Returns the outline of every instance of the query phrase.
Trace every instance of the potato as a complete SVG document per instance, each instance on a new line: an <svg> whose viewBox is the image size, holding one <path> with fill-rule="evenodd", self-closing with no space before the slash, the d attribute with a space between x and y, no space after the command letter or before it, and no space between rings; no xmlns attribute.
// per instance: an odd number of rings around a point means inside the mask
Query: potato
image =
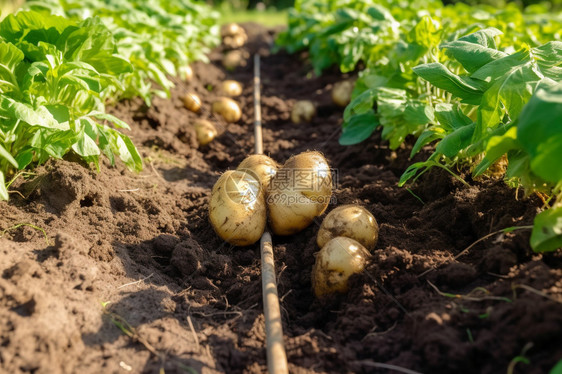
<svg viewBox="0 0 562 374"><path fill-rule="evenodd" d="M185 81L189 81L192 80L193 76L193 71L191 67L189 66L179 67L179 74L181 78Z"/></svg>
<svg viewBox="0 0 562 374"><path fill-rule="evenodd" d="M302 122L310 122L316 113L316 109L314 105L311 101L307 100L300 100L295 103L292 110L291 115L291 119L293 123L298 124Z"/></svg>
<svg viewBox="0 0 562 374"><path fill-rule="evenodd" d="M278 163L269 157L265 155L260 155L257 154L246 157L239 165L237 170L247 171L251 173L259 180L264 191L267 191L269 187L270 181L275 175L279 167Z"/></svg>
<svg viewBox="0 0 562 374"><path fill-rule="evenodd" d="M345 293L349 290L348 281L350 276L363 271L366 265L369 254L367 250L359 243L352 239L344 237L335 237L326 243L326 244L315 256L315 264L312 271L311 277L313 290L316 296L320 298L326 295L336 293Z"/></svg>
<svg viewBox="0 0 562 374"><path fill-rule="evenodd" d="M264 232L267 218L263 191L260 187L260 182L249 174L242 171L230 171L225 172L214 185L209 206L209 215L212 226L218 235L224 240L231 244L238 246L250 245L258 241Z"/></svg>
<svg viewBox="0 0 562 374"><path fill-rule="evenodd" d="M242 85L238 82L234 80L224 80L226 81L222 82L221 89L223 93L227 96L234 97L238 96L242 94Z"/></svg>
<svg viewBox="0 0 562 374"><path fill-rule="evenodd" d="M237 50L226 52L222 59L223 68L224 67L228 70L235 70L237 67L246 65L246 61L244 55L241 51Z"/></svg>
<svg viewBox="0 0 562 374"><path fill-rule="evenodd" d="M345 205L337 207L333 210L324 218L317 235L317 245L321 248L330 240L335 237L340 236L347 237L355 240L364 246L367 250L373 250L378 239L379 228L375 217L367 210L363 207L358 205Z"/></svg>
<svg viewBox="0 0 562 374"><path fill-rule="evenodd" d="M233 100L229 98L225 97L221 97L213 103L212 106L212 112L220 115L224 118L226 122L231 122L231 123L239 121L242 115L241 110L238 104Z"/></svg>
<svg viewBox="0 0 562 374"><path fill-rule="evenodd" d="M341 107L345 107L350 103L351 99L352 92L354 87L354 83L350 81L342 81L336 83L333 88L331 95L333 102L337 105Z"/></svg>
<svg viewBox="0 0 562 374"><path fill-rule="evenodd" d="M184 97L183 99L184 105L187 109L193 112L197 112L200 110L201 106L201 101L199 97L196 94L192 93L187 93Z"/></svg>
<svg viewBox="0 0 562 374"><path fill-rule="evenodd" d="M200 119L194 123L194 127L199 145L204 146L211 142L217 135L217 131L214 125L210 121Z"/></svg>
<svg viewBox="0 0 562 374"><path fill-rule="evenodd" d="M235 23L231 23L227 24L224 24L221 28L221 37L231 36L241 34L245 34L245 31L242 27Z"/></svg>
<svg viewBox="0 0 562 374"><path fill-rule="evenodd" d="M316 217L322 214L328 206L332 191L332 179L329 164L321 153L314 151L309 151L290 157L271 180L266 199L269 207L269 220L272 231L278 235L290 235L300 231L310 225Z"/></svg>
<svg viewBox="0 0 562 374"><path fill-rule="evenodd" d="M247 39L245 32L242 34L238 34L230 36L225 36L223 39L223 44L226 48L230 49L234 49L242 47L246 43Z"/></svg>

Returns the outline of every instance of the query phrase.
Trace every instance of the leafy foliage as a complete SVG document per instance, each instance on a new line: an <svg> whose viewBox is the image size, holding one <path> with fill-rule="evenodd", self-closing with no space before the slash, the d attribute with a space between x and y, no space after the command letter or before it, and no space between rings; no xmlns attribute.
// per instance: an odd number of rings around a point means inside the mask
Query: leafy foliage
<svg viewBox="0 0 562 374"><path fill-rule="evenodd" d="M312 64L318 74L331 65L338 65L342 72L353 71L361 61L365 67L359 74L351 103L346 107L340 143L344 145L356 144L368 138L376 128L382 127L382 136L394 150L409 136L417 137L411 156L430 144L434 145L433 154L425 161L412 164L401 177L400 185L416 179L427 170L436 166L449 170L457 163L472 164L475 177L482 174L498 159L506 154L509 162L506 177L510 184L523 187L528 193L537 192L554 195L552 208L537 216L531 240L532 247L538 251L554 250L562 245L562 175L554 160L562 160L562 136L560 132L562 102L560 98L560 86L562 79L562 45L559 31L562 27L562 16L535 5L523 11L511 4L500 10L485 6L474 7L463 4L444 6L438 1L395 3L391 0L379 1L333 0L325 3L298 1L290 14L289 29L278 38L278 43L292 53L309 47Z"/></svg>
<svg viewBox="0 0 562 374"><path fill-rule="evenodd" d="M114 35L117 52L132 63L133 70L121 77L123 85L117 93L111 93L112 98L125 98L140 96L149 104L153 95L168 97L173 83L167 76L183 77L190 62L199 60L206 61L209 48L219 43L218 14L209 7L190 0L173 0L167 1L147 0L31 0L26 3L26 7L40 12L62 15L79 21L94 16L100 17L102 21Z"/></svg>

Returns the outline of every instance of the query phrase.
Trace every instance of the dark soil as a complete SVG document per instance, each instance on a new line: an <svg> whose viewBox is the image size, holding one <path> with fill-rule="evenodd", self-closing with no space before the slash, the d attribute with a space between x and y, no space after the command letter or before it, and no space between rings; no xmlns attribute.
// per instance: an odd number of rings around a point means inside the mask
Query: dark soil
<svg viewBox="0 0 562 374"><path fill-rule="evenodd" d="M252 63L228 74L220 66L221 51L215 51L210 65L194 64L196 79L175 89L171 100L155 99L149 108L140 100L124 101L110 111L131 124L131 136L145 158L145 170L139 174L103 163L100 174L70 160L51 161L13 185L10 203L0 202L0 229L7 230L0 240L0 373L159 373L193 372L258 373L266 370L258 244L240 249L221 242L208 222L207 204L212 186L222 171L234 167L253 150ZM286 346L291 373L388 373L379 362L427 373L505 373L514 364L514 373L547 373L562 356L562 254L535 255L528 246L530 230L492 234L457 259L453 257L477 240L505 227L530 225L542 202L535 197L526 197L496 179L471 180L468 188L444 172L435 171L421 178L411 191L396 186L400 175L408 164L409 145L392 152L377 134L358 146L343 147L338 144L342 111L330 103L329 88L342 77L334 71L319 78L311 76L305 55L270 54L267 49L274 33L250 23L248 53L262 53L264 150L280 163L296 153L310 149L322 150L337 172L336 204L361 203L376 216L380 226L380 238L367 271L351 278L351 292L319 302L311 293L310 272L315 258L317 223L292 237L274 237ZM209 115L210 103L218 94L218 83L226 77L243 81L245 89L239 100L245 114L240 122L227 126ZM198 117L210 118L221 126L222 134L208 146L197 148L192 123ZM318 104L318 114L311 124L292 124L289 118L290 107L296 99L310 99ZM202 96L204 111L198 116L183 108L181 98L187 89ZM518 356L529 360L515 364Z"/></svg>

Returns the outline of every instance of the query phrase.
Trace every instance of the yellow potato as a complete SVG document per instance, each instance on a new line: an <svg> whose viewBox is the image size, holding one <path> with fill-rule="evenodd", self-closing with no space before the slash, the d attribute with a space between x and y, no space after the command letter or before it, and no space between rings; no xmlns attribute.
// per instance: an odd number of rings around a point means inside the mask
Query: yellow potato
<svg viewBox="0 0 562 374"><path fill-rule="evenodd" d="M366 265L369 255L367 250L359 243L352 239L344 237L335 237L328 242L315 256L315 263L311 275L312 285L315 295L319 298L326 295L334 293L343 293L347 292L349 288L348 281L351 275L362 272Z"/></svg>
<svg viewBox="0 0 562 374"><path fill-rule="evenodd" d="M269 209L269 220L272 231L278 235L290 235L300 231L310 225L316 217L322 214L328 206L332 191L332 178L329 164L321 153L314 151L308 151L291 157L283 166L271 180L266 199Z"/></svg>
<svg viewBox="0 0 562 374"><path fill-rule="evenodd" d="M240 120L242 114L239 105L233 100L229 98L225 97L221 97L212 104L212 112L220 115L224 118L226 122L236 122Z"/></svg>
<svg viewBox="0 0 562 374"><path fill-rule="evenodd" d="M241 51L237 50L233 50L224 54L222 61L223 67L224 67L228 70L235 70L237 67L246 65L246 61L244 55Z"/></svg>
<svg viewBox="0 0 562 374"><path fill-rule="evenodd" d="M194 127L199 145L204 146L211 142L217 135L217 131L214 125L210 121L200 119L195 122Z"/></svg>
<svg viewBox="0 0 562 374"><path fill-rule="evenodd" d="M209 206L209 215L212 226L218 235L224 240L231 244L238 246L252 245L260 239L265 229L266 221L266 207L262 190L259 181L249 174L242 171L230 171L225 172L214 185Z"/></svg>
<svg viewBox="0 0 562 374"><path fill-rule="evenodd" d="M235 23L228 23L230 24L226 24L221 27L221 37L231 36L241 34L245 34L245 30L242 27Z"/></svg>
<svg viewBox="0 0 562 374"><path fill-rule="evenodd" d="M191 67L189 66L183 66L185 67L180 67L179 71L180 77L182 77L185 81L189 81L192 80L193 76L193 71Z"/></svg>
<svg viewBox="0 0 562 374"><path fill-rule="evenodd" d="M279 167L279 165L274 160L269 157L265 155L259 155L255 154L247 157L239 164L237 170L246 171L253 174L260 182L262 187L264 191L267 191L269 187L270 181L275 175Z"/></svg>
<svg viewBox="0 0 562 374"><path fill-rule="evenodd" d="M193 112L197 112L200 110L201 106L201 101L199 97L195 94L193 93L189 93L184 96L183 102L184 100L184 106L189 110Z"/></svg>
<svg viewBox="0 0 562 374"><path fill-rule="evenodd" d="M333 102L337 105L341 107L345 107L350 103L353 89L354 87L354 83L350 81L340 81L342 82L337 82L334 86L331 94Z"/></svg>
<svg viewBox="0 0 562 374"><path fill-rule="evenodd" d="M379 228L376 219L370 212L363 207L358 205L344 205L336 208L329 213L324 219L318 232L317 239L317 245L321 248L331 239L338 236L348 237L357 241L369 250L373 250L378 239Z"/></svg>
<svg viewBox="0 0 562 374"><path fill-rule="evenodd" d="M293 123L298 124L302 122L310 122L316 113L316 109L314 105L311 101L307 100L300 100L295 103L292 110L291 115L291 119Z"/></svg>
<svg viewBox="0 0 562 374"><path fill-rule="evenodd" d="M234 80L225 80L222 84L221 88L223 93L228 96L233 97L235 97L241 95L243 90L242 85L238 82Z"/></svg>

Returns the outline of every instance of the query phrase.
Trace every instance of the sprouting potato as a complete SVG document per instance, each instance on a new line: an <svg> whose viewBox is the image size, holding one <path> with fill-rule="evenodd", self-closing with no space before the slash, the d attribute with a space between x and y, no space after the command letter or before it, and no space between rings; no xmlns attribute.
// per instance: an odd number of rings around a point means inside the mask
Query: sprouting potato
<svg viewBox="0 0 562 374"><path fill-rule="evenodd" d="M317 234L317 245L321 248L330 240L335 237L340 236L347 237L355 240L364 246L367 250L373 250L378 239L379 228L375 217L367 210L363 207L358 205L344 205L333 209L324 219Z"/></svg>
<svg viewBox="0 0 562 374"><path fill-rule="evenodd" d="M225 172L214 185L209 206L209 215L212 226L218 235L224 240L231 244L238 246L250 245L258 241L264 232L267 218L264 194L259 181L250 174L243 171L230 171Z"/></svg>
<svg viewBox="0 0 562 374"><path fill-rule="evenodd" d="M300 100L295 103L292 110L291 115L291 119L293 123L298 124L302 122L310 122L316 113L316 109L314 105L311 101L307 100Z"/></svg>
<svg viewBox="0 0 562 374"><path fill-rule="evenodd" d="M341 107L345 107L350 103L353 90L354 86L354 83L350 81L340 81L342 82L337 82L334 86L332 90L332 94L331 94L333 102L337 105Z"/></svg>
<svg viewBox="0 0 562 374"><path fill-rule="evenodd" d="M332 177L328 162L321 153L314 151L307 151L291 157L277 172L275 176L271 179L269 188L267 192L267 201L269 209L269 220L272 231L278 235L290 235L300 231L310 225L316 217L322 214L328 206L332 191Z"/></svg>
<svg viewBox="0 0 562 374"><path fill-rule="evenodd" d="M199 145L204 146L211 142L217 135L217 131L214 125L210 121L200 119L195 122L194 127Z"/></svg>
<svg viewBox="0 0 562 374"><path fill-rule="evenodd" d="M233 97L234 97L238 96L242 94L242 85L238 82L234 80L225 80L222 84L221 88L223 93L228 96Z"/></svg>
<svg viewBox="0 0 562 374"><path fill-rule="evenodd" d="M231 123L239 121L242 115L241 110L238 104L233 100L229 98L225 97L221 97L212 104L212 112L220 115L224 118L226 122L231 122Z"/></svg>
<svg viewBox="0 0 562 374"><path fill-rule="evenodd" d="M183 102L184 100L184 106L189 110L193 112L197 112L200 110L201 106L201 101L199 97L195 94L193 93L187 93L184 97Z"/></svg>
<svg viewBox="0 0 562 374"><path fill-rule="evenodd" d="M326 243L324 247L315 255L315 263L311 275L313 290L316 296L320 298L326 295L336 293L343 293L347 292L349 288L348 281L351 275L362 272L366 265L369 254L367 250L358 242L350 238L342 237L335 237Z"/></svg>
<svg viewBox="0 0 562 374"><path fill-rule="evenodd" d="M279 167L278 163L271 158L265 155L254 154L247 157L239 164L237 170L245 170L249 172L254 174L257 179L259 180L264 191L268 190L270 184L270 180L274 177Z"/></svg>

